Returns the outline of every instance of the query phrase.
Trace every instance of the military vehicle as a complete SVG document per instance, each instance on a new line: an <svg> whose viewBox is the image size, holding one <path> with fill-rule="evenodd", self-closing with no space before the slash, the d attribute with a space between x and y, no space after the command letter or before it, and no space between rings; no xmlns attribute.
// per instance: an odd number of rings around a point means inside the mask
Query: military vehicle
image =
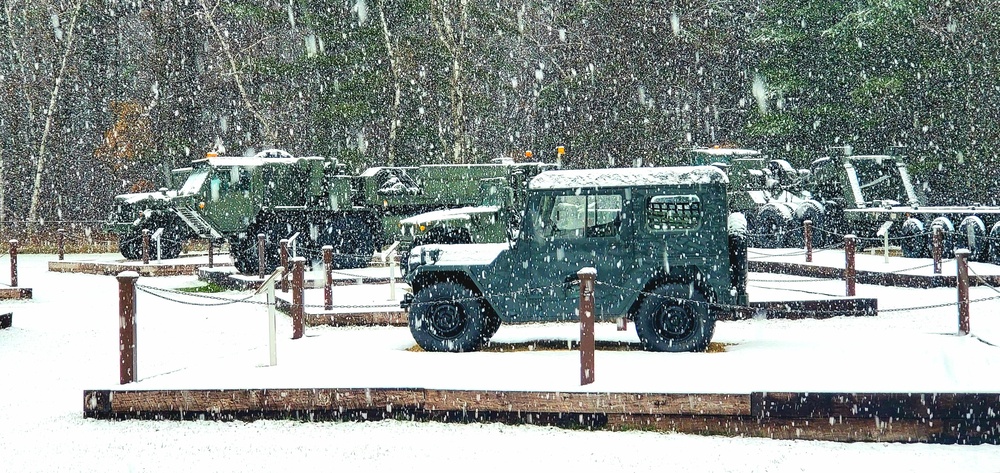
<svg viewBox="0 0 1000 473"><path fill-rule="evenodd" d="M542 171L556 169L557 164L534 163L516 163L511 160L502 162L508 164L506 176L479 179L479 205L433 211L411 216L400 220L399 251L400 256L407 255L412 247L426 244L485 243L499 243L515 237L518 230L528 181Z"/></svg>
<svg viewBox="0 0 1000 473"><path fill-rule="evenodd" d="M730 209L746 214L752 245L764 248L803 247L803 221L810 220L816 229L813 233L814 245L822 245L849 233L861 237L860 244L875 245L875 239L886 222L893 222L884 230L894 242L898 242L905 257L928 257L931 244L930 228L939 224L944 232L944 253L949 257L955 248L969 248L972 260L1000 262L1000 246L990 250L990 241L1000 242L1000 208L981 206L929 206L913 182L905 163L900 157L892 155L852 155L849 150L843 155L823 157L814 161L808 170L796 170L787 161L765 158L759 151L734 148L704 148L692 150L692 163L713 164L727 171L730 179Z"/></svg>
<svg viewBox="0 0 1000 473"><path fill-rule="evenodd" d="M295 157L281 150L268 150L251 157L224 157L212 155L194 162L192 167L177 172L188 177L179 189L118 196L106 229L119 235L121 253L130 260L141 257L142 229L159 233L163 258L177 257L183 243L190 238L223 239L228 240L233 261L239 271L250 274L259 271L257 234L265 234L265 269L270 271L279 264L279 241L292 237L300 254L319 260L322 246L329 245L334 248L334 266L343 268L368 265L373 254L398 233L399 220L407 216L436 209L466 206L480 203L481 181L508 177L512 163L453 165L429 165L414 167L373 167L356 176L347 175L344 166L335 159L316 156Z"/></svg>
<svg viewBox="0 0 1000 473"><path fill-rule="evenodd" d="M413 248L408 256L406 278L412 289L401 304L408 312L411 334L424 350L459 352L476 350L495 333L501 323L516 323L575 320L578 297L577 272L583 267L595 267L599 283L595 300L596 320L632 319L644 349L655 351L703 351L711 341L717 313L736 305L747 305L745 222L740 214L729 216L726 174L712 165L695 167L544 171L529 182L525 214L516 240L508 243L486 244L428 245Z"/></svg>
<svg viewBox="0 0 1000 473"><path fill-rule="evenodd" d="M723 147L691 149L688 161L693 165L713 165L725 170L729 178L729 199L731 211L743 213L747 218L752 247L775 248L786 245L801 246L802 240L801 227L793 224L810 218L818 222L818 210L822 208L813 200L810 192L805 189L809 172L794 169L786 160L770 159L757 150Z"/></svg>

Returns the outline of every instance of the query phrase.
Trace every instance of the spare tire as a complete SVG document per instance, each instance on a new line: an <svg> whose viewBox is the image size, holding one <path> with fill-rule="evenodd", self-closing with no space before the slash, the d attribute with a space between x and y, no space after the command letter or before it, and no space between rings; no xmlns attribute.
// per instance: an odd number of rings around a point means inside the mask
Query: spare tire
<svg viewBox="0 0 1000 473"><path fill-rule="evenodd" d="M754 246L761 248L777 248L782 247L785 243L785 237L792 225L793 220L791 211L786 205L778 203L769 203L762 207L758 212L756 223L756 228L752 232L754 235Z"/></svg>
<svg viewBox="0 0 1000 473"><path fill-rule="evenodd" d="M910 217L902 225L900 232L900 241L901 251L904 257L911 258L918 258L925 257L929 254L928 247L929 237L925 234L925 230L923 222L916 218Z"/></svg>
<svg viewBox="0 0 1000 473"><path fill-rule="evenodd" d="M955 238L955 248L964 248L970 250L969 261L984 261L986 256L987 243L985 225L979 216L967 216L960 222Z"/></svg>

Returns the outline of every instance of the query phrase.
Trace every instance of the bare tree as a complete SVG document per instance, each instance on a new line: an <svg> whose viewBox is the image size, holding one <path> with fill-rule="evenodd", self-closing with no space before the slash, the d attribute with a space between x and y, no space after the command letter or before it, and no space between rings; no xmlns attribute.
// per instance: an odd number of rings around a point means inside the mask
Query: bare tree
<svg viewBox="0 0 1000 473"><path fill-rule="evenodd" d="M437 32L438 39L444 47L451 59L449 84L450 90L450 128L451 144L447 143L446 130L439 130L439 136L447 151L450 146L453 163L463 163L467 161L465 154L469 144L469 138L466 132L465 109L465 78L463 64L466 54L466 37L469 25L468 0L430 0L431 20Z"/></svg>
<svg viewBox="0 0 1000 473"><path fill-rule="evenodd" d="M262 138L265 144L273 144L278 140L275 128L259 109L255 97L248 92L241 68L227 38L226 32L221 28L215 18L216 11L221 1L210 7L208 0L198 0L201 8L200 17L210 28L214 34L219 45L222 50L229 68L229 74L233 79L245 108L256 120L260 124Z"/></svg>
<svg viewBox="0 0 1000 473"><path fill-rule="evenodd" d="M378 8L387 55L393 77L393 81L394 95L390 114L389 135L386 147L388 163L390 166L395 165L395 145L398 127L400 120L400 107L402 91L401 85L399 60L396 56L394 47L384 9L384 1L378 1Z"/></svg>
<svg viewBox="0 0 1000 473"><path fill-rule="evenodd" d="M35 168L32 190L30 208L28 216L29 228L33 228L37 219L37 214L41 188L41 181L45 168L46 145L52 128L53 116L60 97L60 90L65 74L68 61L73 49L75 34L76 21L82 5L82 0L76 0L69 23L67 32L62 36L65 42L62 54L61 62L50 93L48 106L45 112L45 119L43 131L38 143L37 160Z"/></svg>

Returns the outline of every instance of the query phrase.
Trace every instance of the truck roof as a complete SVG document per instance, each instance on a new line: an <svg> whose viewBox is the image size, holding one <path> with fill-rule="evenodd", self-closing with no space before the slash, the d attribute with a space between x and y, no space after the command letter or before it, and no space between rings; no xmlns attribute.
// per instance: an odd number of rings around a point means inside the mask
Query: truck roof
<svg viewBox="0 0 1000 473"><path fill-rule="evenodd" d="M725 172L714 166L686 166L679 167L623 168L575 170L561 170L542 172L529 182L529 189L535 190L550 189L562 189L668 185L691 185L729 183Z"/></svg>

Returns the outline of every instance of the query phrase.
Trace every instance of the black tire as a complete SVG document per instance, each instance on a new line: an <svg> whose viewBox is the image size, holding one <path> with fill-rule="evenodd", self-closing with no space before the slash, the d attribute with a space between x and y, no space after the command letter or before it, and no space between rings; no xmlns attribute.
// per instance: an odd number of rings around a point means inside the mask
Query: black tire
<svg viewBox="0 0 1000 473"><path fill-rule="evenodd" d="M808 200L799 204L795 209L794 216L795 227L790 230L786 237L786 241L789 247L804 248L805 246L804 221L808 220L812 222L812 244L814 248L823 246L825 241L823 234L819 229L824 227L824 214L825 210L822 204L814 200Z"/></svg>
<svg viewBox="0 0 1000 473"><path fill-rule="evenodd" d="M988 262L993 264L1000 265L1000 220L992 225L989 235L990 241L988 255Z"/></svg>
<svg viewBox="0 0 1000 473"><path fill-rule="evenodd" d="M792 217L791 212L786 206L778 204L768 204L761 208L756 219L757 227L750 231L755 237L755 246L761 248L778 248L783 246L785 242L785 237L792 224Z"/></svg>
<svg viewBox="0 0 1000 473"><path fill-rule="evenodd" d="M954 225L948 217L940 216L932 220L931 225L931 229L933 229L935 225L941 225L943 234L942 237L942 257L947 259L954 258Z"/></svg>
<svg viewBox="0 0 1000 473"><path fill-rule="evenodd" d="M644 297L633 318L637 334L644 349L650 351L675 352L704 351L708 346L714 333L715 319L707 304L704 296L698 291L689 294L689 284L663 284Z"/></svg>
<svg viewBox="0 0 1000 473"><path fill-rule="evenodd" d="M259 266L258 243L255 232L252 238L248 235L244 238L234 237L230 239L230 255L234 265L242 274L250 276L259 274L260 270ZM280 264L279 244L265 239L265 262L264 273L268 274L274 271Z"/></svg>
<svg viewBox="0 0 1000 473"><path fill-rule="evenodd" d="M409 310L409 326L413 338L423 350L437 352L466 352L478 350L489 337L488 311L480 296L466 286L451 282L438 282L422 288L416 292Z"/></svg>
<svg viewBox="0 0 1000 473"><path fill-rule="evenodd" d="M332 269L344 269L361 268L369 266L373 255L379 243L376 240L376 236L370 226L360 219L341 217L329 222L321 233L318 242L320 247L328 245L333 248Z"/></svg>
<svg viewBox="0 0 1000 473"><path fill-rule="evenodd" d="M986 257L987 244L985 223L977 216L967 216L960 223L955 236L955 249L963 248L970 250L969 261L984 261Z"/></svg>
<svg viewBox="0 0 1000 473"><path fill-rule="evenodd" d="M160 256L164 259L171 259L176 258L181 254L184 241L182 241L182 237L174 233L168 233L165 230L160 239ZM156 257L156 242L151 242L151 257Z"/></svg>
<svg viewBox="0 0 1000 473"><path fill-rule="evenodd" d="M140 230L139 232L132 232L123 234L119 234L119 251L126 260L138 260L142 258L142 234Z"/></svg>
<svg viewBox="0 0 1000 473"><path fill-rule="evenodd" d="M901 251L904 257L911 258L920 258L925 257L929 254L928 247L929 237L925 234L925 228L921 220L910 217L902 225L900 232L900 241Z"/></svg>

